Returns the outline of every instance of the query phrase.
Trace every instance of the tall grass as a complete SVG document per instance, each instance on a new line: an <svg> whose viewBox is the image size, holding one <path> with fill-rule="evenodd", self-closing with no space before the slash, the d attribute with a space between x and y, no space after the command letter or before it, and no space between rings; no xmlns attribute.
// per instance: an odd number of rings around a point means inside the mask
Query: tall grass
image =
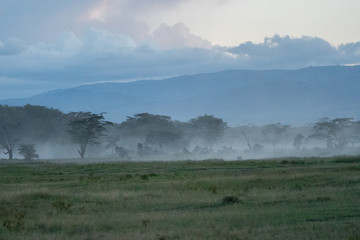
<svg viewBox="0 0 360 240"><path fill-rule="evenodd" d="M360 158L349 157L321 159L281 159L261 161L237 161L229 162L216 160L195 162L191 161L167 162L125 162L87 165L36 163L0 164L0 239L276 239L360 239Z"/></svg>

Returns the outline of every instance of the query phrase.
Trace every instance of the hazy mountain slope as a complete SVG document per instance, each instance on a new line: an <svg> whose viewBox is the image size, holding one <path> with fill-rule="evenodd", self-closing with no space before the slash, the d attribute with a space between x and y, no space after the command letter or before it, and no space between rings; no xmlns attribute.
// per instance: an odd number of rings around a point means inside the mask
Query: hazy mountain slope
<svg viewBox="0 0 360 240"><path fill-rule="evenodd" d="M223 119L233 125L250 123L263 124L273 122L278 122L296 124L303 124L316 121L322 117L351 117L360 118L360 66L347 67L343 66L330 66L328 67L312 67L296 70L274 70L260 71L234 70L215 73L176 77L163 80L147 80L125 83L105 83L90 85L85 85L70 89L58 90L48 92L28 98L3 100L0 104L19 105L28 104L37 104L57 108L63 111L79 111L108 112L107 116L110 120L121 121L127 116L142 112L168 115L180 120L186 120L204 114L213 114Z"/></svg>

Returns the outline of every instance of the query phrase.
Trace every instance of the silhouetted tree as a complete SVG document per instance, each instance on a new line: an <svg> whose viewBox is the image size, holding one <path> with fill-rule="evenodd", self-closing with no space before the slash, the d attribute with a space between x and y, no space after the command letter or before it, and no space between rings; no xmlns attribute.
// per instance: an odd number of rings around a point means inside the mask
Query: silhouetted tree
<svg viewBox="0 0 360 240"><path fill-rule="evenodd" d="M136 114L132 117L127 117L127 120L122 123L121 122L120 128L122 131L124 135L133 135L145 137L151 131L165 131L169 129L173 128L173 124L171 120L171 117L162 115L155 115L147 113L139 113L141 114Z"/></svg>
<svg viewBox="0 0 360 240"><path fill-rule="evenodd" d="M24 113L22 120L22 130L24 139L23 140L27 142L33 141L42 142L48 142L52 140L56 140L62 136L66 137L66 131L68 123L68 119L66 115L58 110L42 106L26 105L22 107Z"/></svg>
<svg viewBox="0 0 360 240"><path fill-rule="evenodd" d="M12 160L13 158L13 152L16 145L16 144L19 140L14 132L16 129L16 127L10 125L2 126L2 127L0 131L0 148L4 150L5 150L4 154L8 154L9 160Z"/></svg>
<svg viewBox="0 0 360 240"><path fill-rule="evenodd" d="M354 127L357 123L352 121L353 118L338 118L331 120L328 118L323 118L318 122L313 125L314 134L308 137L326 141L327 147L330 148L334 148L341 149L345 147L349 143L356 133L353 131Z"/></svg>
<svg viewBox="0 0 360 240"><path fill-rule="evenodd" d="M33 144L22 144L19 146L18 153L24 157L24 160L33 160L35 158L39 158L39 155L37 154L36 153L35 145Z"/></svg>
<svg viewBox="0 0 360 240"><path fill-rule="evenodd" d="M66 115L58 110L48 108L41 106L26 105L21 107L15 106L0 105L0 149L12 159L15 151L17 143L21 140L25 142L39 143L44 142L48 143L61 142L61 143L68 142L68 135L64 133L68 127L68 119Z"/></svg>
<svg viewBox="0 0 360 240"><path fill-rule="evenodd" d="M176 121L172 121L171 117L162 115L155 115L147 113L139 113L141 114L136 114L132 117L127 117L127 120L121 124L119 129L121 136L128 139L128 142L140 143L143 144L144 150L137 151L143 155L152 151L145 151L145 149L150 149L150 147L157 146L162 152L165 145L173 147L176 145L181 149L186 146L186 141L184 138L184 125Z"/></svg>
<svg viewBox="0 0 360 240"><path fill-rule="evenodd" d="M217 140L218 138L224 134L224 130L226 129L227 125L222 119L214 117L215 116L209 115L205 115L189 120L189 123L192 129L195 136L199 137L203 140L206 145L210 146L214 144Z"/></svg>
<svg viewBox="0 0 360 240"><path fill-rule="evenodd" d="M9 160L13 159L13 155L15 147L20 138L20 131L21 123L23 112L21 107L17 107L1 106L0 104L0 149L5 150L4 154L8 154Z"/></svg>
<svg viewBox="0 0 360 240"><path fill-rule="evenodd" d="M70 134L74 143L77 143L79 146L78 152L82 160L84 158L85 154L88 144L96 144L100 143L96 140L101 136L102 136L102 132L105 130L107 125L111 125L112 123L104 120L103 113L99 114L95 114L88 112L77 112L69 114L72 120L69 124L70 128L68 131Z"/></svg>

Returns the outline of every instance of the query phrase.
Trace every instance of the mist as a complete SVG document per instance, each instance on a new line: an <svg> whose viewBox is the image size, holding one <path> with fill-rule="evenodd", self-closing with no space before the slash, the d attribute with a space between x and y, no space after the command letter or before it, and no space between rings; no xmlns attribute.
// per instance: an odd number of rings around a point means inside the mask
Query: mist
<svg viewBox="0 0 360 240"><path fill-rule="evenodd" d="M57 110L39 106L26 105L22 107L12 107L0 105L0 159L19 160L25 158L19 151L20 146L27 145L32 145L37 156L31 161L71 162L82 163L112 161L158 161L181 160L204 160L208 159L231 160L261 159L297 157L325 157L339 155L358 155L360 151L360 122L352 118L323 118L316 122L301 126L294 126L277 123L271 123L264 125L252 125L230 126L220 118L210 115L203 115L184 121L173 120L170 116L145 113L136 114L119 123L106 121L105 115L86 112L73 112L65 114ZM81 155L81 147L84 147L83 140L89 126L96 126L98 131L91 130L95 134L90 138L86 140L85 148Z"/></svg>

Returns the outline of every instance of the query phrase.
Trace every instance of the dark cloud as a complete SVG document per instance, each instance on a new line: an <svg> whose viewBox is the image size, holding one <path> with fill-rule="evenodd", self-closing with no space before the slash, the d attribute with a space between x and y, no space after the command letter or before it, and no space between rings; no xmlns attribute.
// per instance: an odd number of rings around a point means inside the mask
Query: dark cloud
<svg viewBox="0 0 360 240"><path fill-rule="evenodd" d="M31 45L20 44L21 41L3 40L0 49L0 89L7 89L3 99L16 94L14 88L20 92L35 86L34 89L49 89L69 87L92 82L164 77L178 75L220 71L230 69L269 69L273 68L284 69L299 68L311 65L360 64L360 43L353 43L342 45L338 48L331 46L325 39L306 37L299 38L283 37L276 35L271 38L266 38L263 43L257 44L250 42L245 43L233 48L228 48L219 46L206 48L195 48L194 42L199 40L202 47L202 40L191 35L185 26L181 25L175 27L164 26L164 32L153 34L159 36L166 33L172 34L168 48L163 47L156 41L138 43L129 36L117 32L104 29L89 29L84 35L78 35L71 32L64 32L52 43L46 43L42 42ZM183 31L185 37L178 40L177 34Z"/></svg>
<svg viewBox="0 0 360 240"><path fill-rule="evenodd" d="M230 48L227 50L231 53L242 56L248 56L248 61L255 65L258 65L262 67L294 68L312 65L323 65L342 64L340 55L338 50L328 42L320 38L314 37L310 37L292 38L288 36L283 37L276 35L271 38L265 38L263 43L256 44L251 42L247 42L239 45L238 47Z"/></svg>
<svg viewBox="0 0 360 240"><path fill-rule="evenodd" d="M141 78L194 73L198 71L207 71L209 65L219 65L219 67L211 66L221 70L227 65L231 65L232 59L223 52L212 49L189 48L181 49L171 49L165 50L155 43L150 43L139 45L128 36L102 29L90 29L81 39L72 33L63 33L54 44L46 44L42 43L28 47L24 53L19 55L14 59L9 62L7 58L0 58L0 71L5 70L9 73L9 77L51 80L60 81L62 78L62 84L80 84L81 82L115 80L125 78ZM224 62L218 60L224 58Z"/></svg>

